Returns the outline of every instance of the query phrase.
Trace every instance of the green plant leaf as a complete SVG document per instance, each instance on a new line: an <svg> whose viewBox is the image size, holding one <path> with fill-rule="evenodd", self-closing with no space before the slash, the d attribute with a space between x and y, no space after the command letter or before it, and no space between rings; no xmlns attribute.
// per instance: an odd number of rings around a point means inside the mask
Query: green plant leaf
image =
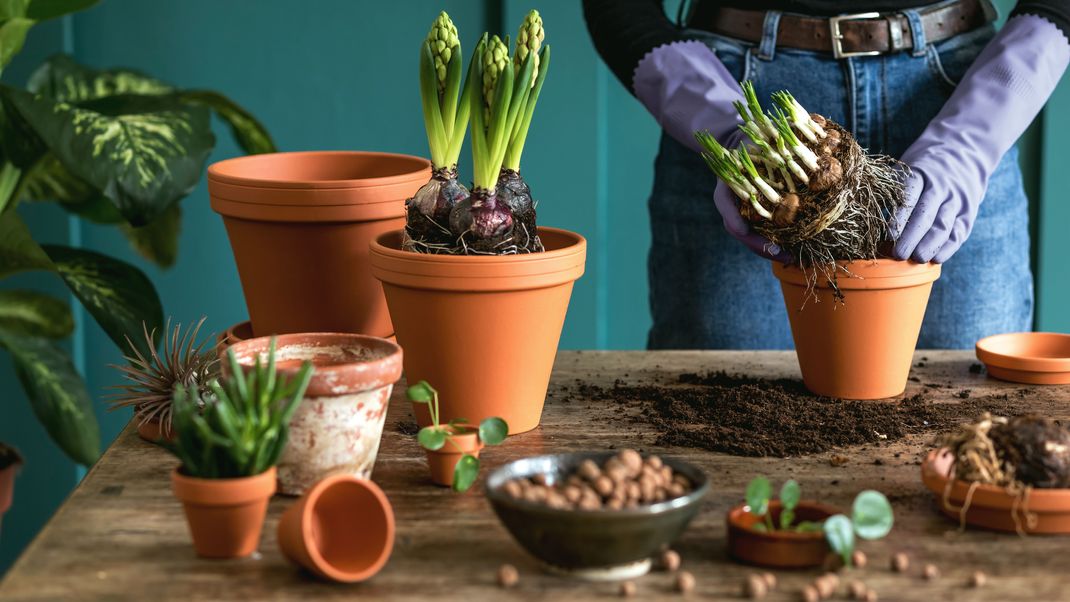
<svg viewBox="0 0 1070 602"><path fill-rule="evenodd" d="M786 530L790 528L795 519L795 510L784 507L779 516L780 530Z"/></svg>
<svg viewBox="0 0 1070 602"><path fill-rule="evenodd" d="M23 336L34 336L54 339L63 338L71 334L74 327L73 317L67 304L46 294L27 290L0 290L0 329Z"/></svg>
<svg viewBox="0 0 1070 602"><path fill-rule="evenodd" d="M138 71L127 69L98 70L79 64L70 55L58 54L46 60L30 77L27 84L27 90L33 94L40 94L56 101L74 104L120 95L166 95L174 93L176 89L168 84Z"/></svg>
<svg viewBox="0 0 1070 602"><path fill-rule="evenodd" d="M765 533L769 531L767 527L764 523L758 522L752 525L751 524L751 529L758 532Z"/></svg>
<svg viewBox="0 0 1070 602"><path fill-rule="evenodd" d="M779 495L779 499L785 510L793 511L797 506L801 498L801 488L795 480L789 479L783 483Z"/></svg>
<svg viewBox="0 0 1070 602"><path fill-rule="evenodd" d="M106 200L101 193L85 182L70 173L52 153L45 153L23 174L22 197L32 201L56 201L67 204L79 205L97 200ZM111 210L117 218L121 219L113 205Z"/></svg>
<svg viewBox="0 0 1070 602"><path fill-rule="evenodd" d="M180 204L175 202L160 215L147 225L139 227L135 227L125 223L120 225L120 230L130 243L133 248L143 257L164 268L171 267L177 259L182 213Z"/></svg>
<svg viewBox="0 0 1070 602"><path fill-rule="evenodd" d="M78 106L4 86L5 107L12 107L72 174L99 190L113 202L127 221L136 226L147 224L174 202L190 193L200 179L208 156L214 146L214 138L209 128L208 111L201 107L183 105L168 97L154 96L114 96Z"/></svg>
<svg viewBox="0 0 1070 602"><path fill-rule="evenodd" d="M809 521L800 521L794 528L795 531L801 533L806 533L821 532L823 529L823 525L821 522Z"/></svg>
<svg viewBox="0 0 1070 602"><path fill-rule="evenodd" d="M483 420L479 426L479 437L481 441L487 445L497 445L503 442L506 438L508 434L508 425L503 419L496 417L490 417Z"/></svg>
<svg viewBox="0 0 1070 602"><path fill-rule="evenodd" d="M92 402L83 382L68 356L50 341L40 337L27 337L0 327L0 344L12 355L17 375L30 400L33 411L51 437L72 460L89 466L99 457L100 439L99 429L92 407Z"/></svg>
<svg viewBox="0 0 1070 602"><path fill-rule="evenodd" d="M55 266L49 257L38 243L34 239L18 213L14 209L0 213L0 277L4 277L15 273L32 270L54 270Z"/></svg>
<svg viewBox="0 0 1070 602"><path fill-rule="evenodd" d="M756 516L766 516L772 491L770 483L765 477L760 476L755 478L748 484L745 495L745 501L750 513Z"/></svg>
<svg viewBox="0 0 1070 602"><path fill-rule="evenodd" d="M150 351L145 337L141 336L144 324L149 331L162 329L163 313L157 292L149 279L137 268L120 260L92 251L55 245L47 245L43 247L55 266L55 270L98 323L120 349L126 349L126 336L130 338L142 354L148 355Z"/></svg>
<svg viewBox="0 0 1070 602"><path fill-rule="evenodd" d="M11 18L4 21L0 26L0 68L7 66L10 62L21 50L25 41L26 36L31 27L35 24L35 20L24 18Z"/></svg>
<svg viewBox="0 0 1070 602"><path fill-rule="evenodd" d="M441 449L445 445L448 435L446 431L440 427L434 426L423 427L418 433L417 438L419 444L427 450L434 451Z"/></svg>
<svg viewBox="0 0 1070 602"><path fill-rule="evenodd" d="M452 487L454 491L461 492L467 491L477 479L480 466L479 459L469 454L464 454L458 461L455 468Z"/></svg>
<svg viewBox="0 0 1070 602"><path fill-rule="evenodd" d="M851 520L842 514L838 514L830 517L824 521L823 529L827 540L833 551L840 555L844 562L845 566L851 566L851 557L854 547L854 531L852 525Z"/></svg>
<svg viewBox="0 0 1070 602"><path fill-rule="evenodd" d="M227 122L235 139L244 152L248 154L255 154L276 152L276 147L268 131L255 117L242 107L227 97L217 92L205 90L193 90L179 93L177 97L185 103L204 106L212 110L222 119Z"/></svg>
<svg viewBox="0 0 1070 602"><path fill-rule="evenodd" d="M26 16L38 20L43 20L55 18L68 14L81 11L91 7L98 3L99 0L30 0L26 12Z"/></svg>
<svg viewBox="0 0 1070 602"><path fill-rule="evenodd" d="M16 18L26 17L29 0L0 0L0 21Z"/></svg>
<svg viewBox="0 0 1070 602"><path fill-rule="evenodd" d="M435 390L425 381L421 381L408 387L406 391L407 398L411 401L418 403L430 403L434 398Z"/></svg>
<svg viewBox="0 0 1070 602"><path fill-rule="evenodd" d="M892 507L886 497L880 492L873 490L865 490L858 494L853 502L852 511L852 520L855 532L860 538L867 540L880 539L889 533L893 525L894 520Z"/></svg>

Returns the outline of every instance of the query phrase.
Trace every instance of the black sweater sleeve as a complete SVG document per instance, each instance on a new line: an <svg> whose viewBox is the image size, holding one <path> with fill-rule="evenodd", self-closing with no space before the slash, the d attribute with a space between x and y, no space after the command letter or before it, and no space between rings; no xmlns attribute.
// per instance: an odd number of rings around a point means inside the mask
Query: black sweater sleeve
<svg viewBox="0 0 1070 602"><path fill-rule="evenodd" d="M662 0L583 0L584 18L595 47L603 60L630 93L634 94L632 83L634 70L645 55L655 48L667 43L688 39L677 26L673 24L665 14Z"/></svg>
<svg viewBox="0 0 1070 602"><path fill-rule="evenodd" d="M1050 21L1060 29L1070 41L1070 0L1019 0L1010 16L1030 14L1042 17Z"/></svg>

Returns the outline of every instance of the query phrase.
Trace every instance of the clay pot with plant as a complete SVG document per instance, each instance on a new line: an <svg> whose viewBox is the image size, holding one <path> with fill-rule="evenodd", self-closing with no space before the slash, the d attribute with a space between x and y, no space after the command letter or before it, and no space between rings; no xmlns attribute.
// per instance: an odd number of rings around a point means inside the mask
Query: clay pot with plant
<svg viewBox="0 0 1070 602"><path fill-rule="evenodd" d="M19 453L12 447L4 443L0 442L0 521L2 521L3 516L13 503L14 487L14 479L23 462L23 460Z"/></svg>
<svg viewBox="0 0 1070 602"><path fill-rule="evenodd" d="M172 329L169 318L163 329L163 349L157 352L158 343L155 329L150 331L148 325L143 323L143 344L137 345L127 337L129 355L125 356L126 365L110 365L120 372L127 383L111 387L119 391L108 399L110 412L132 406L139 436L148 442L173 441L175 436L173 424L173 402L176 389L194 387L203 396L210 392L210 384L218 375L218 357L212 348L205 348L213 340L211 335L199 340L199 332L206 318L202 317L198 322L184 329L177 322ZM146 354L140 349L149 349Z"/></svg>
<svg viewBox="0 0 1070 602"><path fill-rule="evenodd" d="M411 382L424 380L435 383L443 393L443 417L446 421L463 417L477 422L489 416L501 416L516 434L538 426L551 370L574 281L583 274L587 241L572 232L538 227L529 188L519 177L519 162L537 100L549 67L549 47L543 45L542 21L534 11L524 19L512 57L507 43L484 33L474 50L464 83L460 81L460 50L455 28L446 15L440 16L422 47L420 79L425 119L434 165L448 169L455 161L464 119L470 117L474 176L472 189L465 194L443 193L454 186L427 187L410 201L406 231L384 234L371 244L372 273L382 281L398 342L406 351L405 371ZM420 425L429 426L430 418L424 407L416 413ZM481 360L469 360L472 345L479 345Z"/></svg>
<svg viewBox="0 0 1070 602"><path fill-rule="evenodd" d="M173 420L177 435L175 441L165 446L182 462L171 474L173 492L183 505L197 555L209 558L246 557L256 551L269 500L276 490L276 464L287 442L289 421L299 406L312 375L313 366L307 361L293 377L276 372L275 346L272 342L264 362L258 358L251 370L243 371L232 351L228 352L229 374L211 385L212 395L203 397L196 387L179 388L175 396Z"/></svg>
<svg viewBox="0 0 1070 602"><path fill-rule="evenodd" d="M854 500L851 519L840 513L834 508L817 502L801 500L801 488L795 480L788 480L782 486L778 500L773 500L771 483L764 477L757 477L748 484L745 496L745 503L730 510L726 517L729 553L736 559L747 564L779 568L803 568L823 565L831 550L845 566L851 566L855 545L855 535L863 539L878 539L887 535L893 524L892 508L884 495L872 490L863 491Z"/></svg>
<svg viewBox="0 0 1070 602"><path fill-rule="evenodd" d="M736 149L725 149L709 132L695 132L707 165L739 199L739 212L754 230L793 257L789 264L773 263L773 273L781 282L804 383L813 393L835 397L873 399L892 397L903 393L932 285L940 274L940 266L891 260L883 254L890 244L891 221L904 200L904 167L891 157L867 154L848 131L824 116L808 112L787 90L775 93L772 113L763 108L750 81L741 83L746 103L736 103L746 140Z"/></svg>
<svg viewBox="0 0 1070 602"><path fill-rule="evenodd" d="M407 388L407 397L412 403L426 406L431 417L432 424L421 429L417 435L417 441L426 451L432 480L437 484L452 487L455 492L466 492L476 480L480 467L479 453L485 445L497 445L504 441L508 433L508 424L499 417L484 418L476 428L463 419L455 419L446 424L440 424L438 392L424 380Z"/></svg>

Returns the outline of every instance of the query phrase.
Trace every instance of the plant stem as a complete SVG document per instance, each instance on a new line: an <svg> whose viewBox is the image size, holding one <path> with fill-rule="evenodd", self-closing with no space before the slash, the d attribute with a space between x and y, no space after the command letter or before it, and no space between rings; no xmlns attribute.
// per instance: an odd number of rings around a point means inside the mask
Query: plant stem
<svg viewBox="0 0 1070 602"><path fill-rule="evenodd" d="M17 202L25 183L25 179L22 176L22 171L9 162L4 162L0 170L0 215L10 206L14 206Z"/></svg>

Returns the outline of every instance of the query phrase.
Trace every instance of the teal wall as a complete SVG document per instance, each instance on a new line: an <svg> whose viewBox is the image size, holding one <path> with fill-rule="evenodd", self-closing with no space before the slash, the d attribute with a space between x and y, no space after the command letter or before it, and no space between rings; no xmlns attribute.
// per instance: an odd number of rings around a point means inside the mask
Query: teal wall
<svg viewBox="0 0 1070 602"><path fill-rule="evenodd" d="M646 206L659 129L598 60L586 34L578 0L477 0L381 2L346 0L255 0L162 2L141 0L105 0L91 11L34 29L25 51L5 73L4 80L19 83L44 56L65 49L86 65L135 67L180 86L220 89L247 107L268 126L282 150L367 149L426 154L415 74L416 49L438 9L447 9L459 27L467 49L486 28L511 34L530 4L538 5L545 19L555 59L524 158L524 171L540 203L540 223L581 231L591 242L586 276L577 284L561 344L565 348L643 348L650 320L647 308L646 252L650 242ZM50 205L21 208L39 239L83 245L137 263L155 282L168 313L185 322L207 314L209 329L217 331L246 318L241 289L222 224L211 210L203 182L185 202L180 260L171 270L162 271L137 258L113 230L73 221ZM5 517L0 548L0 575L83 474L54 449L32 415L5 357L0 359L0 385L4 394L0 439L17 445L29 459L17 483L15 507ZM1055 140L1070 131L1070 112L1051 111L1025 142L1032 191L1038 193L1038 327L1069 331L1070 269L1062 258L1070 243L1056 228L1070 220L1070 204L1060 197L1070 173L1056 164L1066 156ZM106 365L120 360L119 352L95 323L79 318L80 328L70 344L95 396L105 441L110 441L128 420L129 413L106 414L100 397L118 378ZM239 154L224 128L219 128L213 161ZM23 281L62 292L62 287L40 275ZM1053 102L1070 109L1070 89L1064 84ZM462 172L467 172L467 150L462 156Z"/></svg>

